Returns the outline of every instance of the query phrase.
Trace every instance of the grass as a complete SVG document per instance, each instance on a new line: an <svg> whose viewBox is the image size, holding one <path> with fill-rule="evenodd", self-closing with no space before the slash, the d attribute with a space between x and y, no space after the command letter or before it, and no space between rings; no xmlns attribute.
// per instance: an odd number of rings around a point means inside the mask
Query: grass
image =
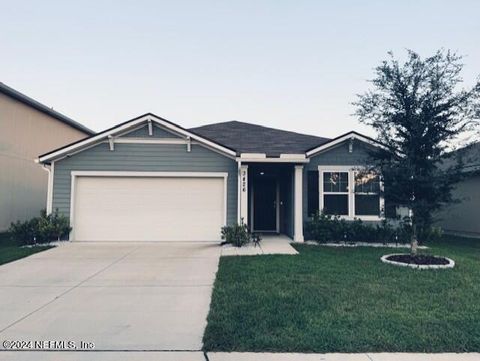
<svg viewBox="0 0 480 361"><path fill-rule="evenodd" d="M455 269L448 270L417 270L380 263L380 257L393 250L370 248L335 248L295 245L300 254L296 256L280 256L222 257L214 288L208 323L204 336L205 350L230 351L318 352L480 352L480 241L451 237L432 246L428 252L449 257L456 261Z"/></svg>
<svg viewBox="0 0 480 361"><path fill-rule="evenodd" d="M28 256L32 254L52 248L52 246L44 246L26 247L22 248L17 242L12 241L7 233L0 233L0 265L20 259Z"/></svg>

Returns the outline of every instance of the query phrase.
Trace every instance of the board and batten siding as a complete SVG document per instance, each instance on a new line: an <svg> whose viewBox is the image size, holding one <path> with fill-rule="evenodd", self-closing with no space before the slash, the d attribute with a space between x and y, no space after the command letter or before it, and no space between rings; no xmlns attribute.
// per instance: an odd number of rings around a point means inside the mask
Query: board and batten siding
<svg viewBox="0 0 480 361"><path fill-rule="evenodd" d="M179 136L161 128L156 125L152 124L152 134L150 137L149 133L148 126L143 126L139 128L122 135L122 137L133 138L179 138Z"/></svg>
<svg viewBox="0 0 480 361"><path fill-rule="evenodd" d="M349 141L346 141L332 148L322 152L310 158L310 162L305 165L303 179L303 214L304 220L308 220L308 171L318 171L318 166L342 166L346 165L361 166L366 166L369 161L369 148L370 146L363 142L356 139L353 142L352 152L349 152Z"/></svg>
<svg viewBox="0 0 480 361"><path fill-rule="evenodd" d="M236 161L197 144L191 144L191 151L187 153L187 146L180 144L126 144L116 143L114 151L110 151L108 143L102 143L63 159L56 161L54 166L53 203L53 209L57 209L67 217L70 215L71 171L114 171L169 172L228 172L227 185L227 224L236 223L237 211L237 175L238 171Z"/></svg>

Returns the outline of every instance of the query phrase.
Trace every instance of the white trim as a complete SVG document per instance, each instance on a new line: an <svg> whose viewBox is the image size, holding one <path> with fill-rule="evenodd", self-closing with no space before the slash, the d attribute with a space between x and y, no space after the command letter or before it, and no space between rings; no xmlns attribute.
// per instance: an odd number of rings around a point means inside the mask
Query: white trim
<svg viewBox="0 0 480 361"><path fill-rule="evenodd" d="M239 161L237 161L237 224L240 224L241 222L241 205L240 207L241 199L241 162Z"/></svg>
<svg viewBox="0 0 480 361"><path fill-rule="evenodd" d="M284 153L280 154L280 158L282 159L299 160L305 160L306 158L305 154L304 153L300 154L282 154Z"/></svg>
<svg viewBox="0 0 480 361"><path fill-rule="evenodd" d="M240 216L240 221L243 217L243 222L248 225L249 224L248 215L249 211L248 206L248 191L249 187L248 178L248 165L240 164L239 183L239 187L240 196L239 200ZM252 224L252 230L253 228L253 222Z"/></svg>
<svg viewBox="0 0 480 361"><path fill-rule="evenodd" d="M71 176L108 177L171 177L207 177L205 178L214 177L221 177L228 178L228 172L168 172L163 171L159 172L155 171L150 172L146 171L71 171Z"/></svg>
<svg viewBox="0 0 480 361"><path fill-rule="evenodd" d="M109 135L108 137L109 147L110 151L114 151L114 145L115 141L113 136Z"/></svg>
<svg viewBox="0 0 480 361"><path fill-rule="evenodd" d="M153 139L145 138L126 138L122 137L120 138L115 138L115 143L124 144L174 144L187 145L190 143L189 140L180 138L176 139L172 138L157 138Z"/></svg>
<svg viewBox="0 0 480 361"><path fill-rule="evenodd" d="M304 242L303 229L303 165L296 165L294 172L294 242Z"/></svg>
<svg viewBox="0 0 480 361"><path fill-rule="evenodd" d="M69 216L71 231L70 230L69 240L73 241L75 238L74 216L75 216L74 212L75 206L74 208L75 202L75 190L76 180L76 176L72 171L71 178L70 201L70 214Z"/></svg>
<svg viewBox="0 0 480 361"><path fill-rule="evenodd" d="M45 169L48 173L47 197L46 204L46 209L47 215L51 214L53 210L53 192L54 172L54 162L52 162L50 166L43 165L43 169Z"/></svg>
<svg viewBox="0 0 480 361"><path fill-rule="evenodd" d="M69 153L82 147L90 145L93 143L97 143L103 139L129 129L137 125L147 122L150 120L154 123L160 124L164 128L169 129L186 137L189 136L193 139L212 148L214 148L224 153L232 156L236 156L236 152L230 149L208 140L172 124L153 115L146 115L116 127L108 131L86 139L77 143L59 150L50 153L38 158L41 163L45 162Z"/></svg>
<svg viewBox="0 0 480 361"><path fill-rule="evenodd" d="M240 160L244 162L257 163L308 163L311 161L308 159L304 159L306 158L300 159L279 158L241 158L236 157L237 161Z"/></svg>
<svg viewBox="0 0 480 361"><path fill-rule="evenodd" d="M350 132L336 139L323 144L305 153L307 157L313 156L321 152L331 148L347 140L356 139L362 141L371 145L375 147L386 148L386 147L377 142L376 142L369 138L353 132Z"/></svg>
<svg viewBox="0 0 480 361"><path fill-rule="evenodd" d="M153 128L151 119L149 119L148 122L148 132L149 136L153 136Z"/></svg>
<svg viewBox="0 0 480 361"><path fill-rule="evenodd" d="M258 159L262 159L266 158L266 154L264 153L241 153L240 156L241 159L247 158Z"/></svg>
<svg viewBox="0 0 480 361"><path fill-rule="evenodd" d="M70 233L70 240L75 240L75 236L74 232L75 228L74 222L75 196L75 188L77 177L154 177L163 178L167 177L204 178L223 178L224 180L223 224L227 225L227 209L228 201L227 203L228 189L228 172L148 172L126 171L71 171L70 210L70 225L73 229Z"/></svg>
<svg viewBox="0 0 480 361"><path fill-rule="evenodd" d="M343 166L334 165L336 166L318 165L319 177L319 211L321 212L324 207L324 194L331 194L348 195L348 215L341 215L340 219L350 220L359 219L365 221L380 221L385 218L384 205L384 197L382 196L383 190L383 183L380 178L380 186L379 203L380 214L379 216L367 215L355 215L355 173L357 170L362 168L362 166L357 166L347 165ZM348 192L324 192L323 183L323 172L344 172L348 173Z"/></svg>

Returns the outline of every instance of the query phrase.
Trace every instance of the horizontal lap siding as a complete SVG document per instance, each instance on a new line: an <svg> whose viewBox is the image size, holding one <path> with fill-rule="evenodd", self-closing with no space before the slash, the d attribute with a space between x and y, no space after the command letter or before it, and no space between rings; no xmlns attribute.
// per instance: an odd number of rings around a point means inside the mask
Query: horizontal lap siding
<svg viewBox="0 0 480 361"><path fill-rule="evenodd" d="M115 144L115 150L110 152L108 143L103 143L96 146L61 160L55 162L53 197L53 209L58 208L61 213L69 216L70 208L71 171L119 171L196 172L228 172L227 187L227 222L231 224L236 222L237 204L237 165L235 161L199 145L193 144L190 153L185 145L133 144Z"/></svg>
<svg viewBox="0 0 480 361"><path fill-rule="evenodd" d="M319 166L326 166L330 165L341 166L345 165L364 166L369 163L369 155L368 151L370 146L358 140L354 140L353 143L352 153L349 152L349 140L337 146L321 153L311 158L309 163L305 165L303 181L303 210L304 220L306 220L308 215L308 192L307 181L308 171L317 171Z"/></svg>

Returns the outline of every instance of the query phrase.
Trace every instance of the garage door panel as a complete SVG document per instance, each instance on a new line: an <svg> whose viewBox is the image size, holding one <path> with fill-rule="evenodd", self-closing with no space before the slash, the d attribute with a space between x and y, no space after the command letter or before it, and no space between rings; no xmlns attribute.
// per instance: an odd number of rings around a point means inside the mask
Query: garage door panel
<svg viewBox="0 0 480 361"><path fill-rule="evenodd" d="M219 240L220 229L224 221L224 178L185 178L169 177L165 178L149 177L78 177L75 188L74 217L73 227L76 240L85 241L188 241L196 240L201 241Z"/></svg>

